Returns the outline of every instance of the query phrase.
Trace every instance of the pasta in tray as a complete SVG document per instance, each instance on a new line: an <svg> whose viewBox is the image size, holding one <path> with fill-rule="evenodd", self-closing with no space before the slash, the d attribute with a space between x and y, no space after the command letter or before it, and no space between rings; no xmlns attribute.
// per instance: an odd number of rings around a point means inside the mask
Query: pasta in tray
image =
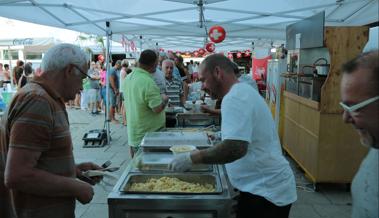
<svg viewBox="0 0 379 218"><path fill-rule="evenodd" d="M164 177L162 177L158 179L154 178L149 179L147 182L141 183L132 183L131 186L125 191L131 191L154 192L181 192L196 193L211 192L215 192L215 188L210 184L206 184L202 185L202 184L186 182L178 179L179 178Z"/></svg>

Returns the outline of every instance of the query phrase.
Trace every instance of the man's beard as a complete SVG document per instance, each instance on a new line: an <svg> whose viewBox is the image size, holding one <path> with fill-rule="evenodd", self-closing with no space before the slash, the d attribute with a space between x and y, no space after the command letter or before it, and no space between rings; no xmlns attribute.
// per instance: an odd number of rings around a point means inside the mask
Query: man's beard
<svg viewBox="0 0 379 218"><path fill-rule="evenodd" d="M376 142L374 137L366 130L359 130L358 132L360 136L360 141L363 146L368 147L379 148L379 146L377 142Z"/></svg>

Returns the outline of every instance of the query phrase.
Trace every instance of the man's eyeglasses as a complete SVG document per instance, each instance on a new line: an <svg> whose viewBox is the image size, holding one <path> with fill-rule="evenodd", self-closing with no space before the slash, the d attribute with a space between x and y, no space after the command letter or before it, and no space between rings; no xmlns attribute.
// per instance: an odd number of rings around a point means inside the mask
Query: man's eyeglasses
<svg viewBox="0 0 379 218"><path fill-rule="evenodd" d="M74 67L82 74L86 77L90 79L92 79L88 74L83 72L80 67L76 66L78 65L73 64Z"/></svg>
<svg viewBox="0 0 379 218"><path fill-rule="evenodd" d="M342 102L339 103L345 111L350 112L348 113L352 113L372 103L378 100L379 100L379 96L375 96L377 97L373 97L363 101L354 105L350 106L347 105Z"/></svg>

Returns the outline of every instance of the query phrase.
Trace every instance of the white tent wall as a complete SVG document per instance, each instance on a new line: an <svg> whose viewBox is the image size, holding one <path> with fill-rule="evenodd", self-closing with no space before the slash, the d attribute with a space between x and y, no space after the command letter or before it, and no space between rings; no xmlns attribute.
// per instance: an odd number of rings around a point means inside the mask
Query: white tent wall
<svg viewBox="0 0 379 218"><path fill-rule="evenodd" d="M199 28L199 5L203 4L204 14L203 25L208 28L215 24L223 26L228 31L225 41L216 45L216 50L234 50L249 49L252 41L262 41L265 46L269 47L271 41L279 45L285 41L285 26L313 15L321 11L326 11L326 26L356 26L369 24L378 21L378 0L257 0L253 1L245 0L138 0L131 1L117 0L98 1L85 0L5 0L0 2L0 16L41 24L69 29L92 34L105 35L105 21L110 21L113 40L121 41L121 33L128 38L137 41L139 36L143 36L143 48L152 48L157 41L160 47L173 50L195 50L203 46L206 35L205 28ZM22 13L13 13L16 11L22 11Z"/></svg>

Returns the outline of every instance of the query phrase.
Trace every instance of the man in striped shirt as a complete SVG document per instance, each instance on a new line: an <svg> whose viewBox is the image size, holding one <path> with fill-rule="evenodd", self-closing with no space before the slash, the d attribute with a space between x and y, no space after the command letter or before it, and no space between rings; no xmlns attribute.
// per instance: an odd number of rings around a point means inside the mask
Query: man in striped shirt
<svg viewBox="0 0 379 218"><path fill-rule="evenodd" d="M170 102L170 106L180 106L184 105L185 101L185 99L183 93L183 85L182 81L178 79L173 76L174 62L168 59L163 61L162 65L162 69L165 75L166 83L166 94L169 98Z"/></svg>
<svg viewBox="0 0 379 218"><path fill-rule="evenodd" d="M8 110L4 115L0 133L0 217L11 218L75 218L75 199L84 204L90 202L94 194L92 186L80 180L86 178L82 175L82 171L93 169L100 169L100 167L92 163L74 164L73 147L68 118L64 102L74 99L82 86L82 79L87 76L86 72L88 68L86 55L79 47L69 44L60 44L49 49L43 58L41 65L43 74L31 81L21 89L17 93L10 104Z"/></svg>

